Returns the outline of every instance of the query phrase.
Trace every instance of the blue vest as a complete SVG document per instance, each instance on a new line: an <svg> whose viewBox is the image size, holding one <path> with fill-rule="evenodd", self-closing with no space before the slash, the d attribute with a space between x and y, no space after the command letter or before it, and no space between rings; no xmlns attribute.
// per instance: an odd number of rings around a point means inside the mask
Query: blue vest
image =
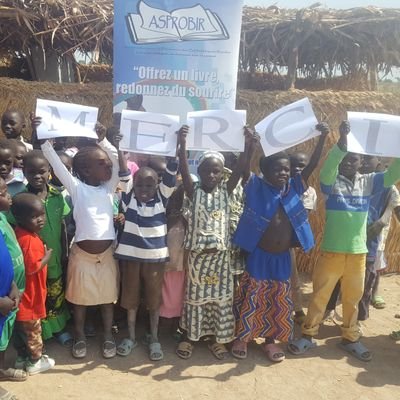
<svg viewBox="0 0 400 400"><path fill-rule="evenodd" d="M233 243L240 247L248 252L252 252L257 246L272 219L281 205L287 215L299 242L305 252L309 251L315 244L311 228L308 219L308 214L301 201L300 197L305 191L300 173L294 178L290 179L286 188L282 191L272 186L259 177L252 175L245 189L245 201L244 210L233 238Z"/></svg>

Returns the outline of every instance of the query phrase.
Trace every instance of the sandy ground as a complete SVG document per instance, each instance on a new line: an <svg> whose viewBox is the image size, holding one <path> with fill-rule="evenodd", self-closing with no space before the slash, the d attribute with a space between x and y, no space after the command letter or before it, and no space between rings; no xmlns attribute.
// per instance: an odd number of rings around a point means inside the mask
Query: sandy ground
<svg viewBox="0 0 400 400"><path fill-rule="evenodd" d="M250 346L248 359L240 362L232 358L222 362L216 361L207 348L206 342L198 344L191 359L187 361L181 360L174 354L175 342L164 327L161 338L165 354L163 361L157 363L149 362L145 346L141 345L127 358L118 357L105 362L100 353L100 338L89 339L88 355L84 363L73 359L68 351L53 341L47 344L47 353L56 359L56 367L51 371L31 377L25 383L2 383L3 387L13 392L22 400L65 399L141 399L176 399L180 400L243 399L336 399L391 400L400 398L400 345L387 336L391 331L400 328L400 320L394 319L394 314L400 310L400 275L393 275L382 278L383 295L388 305L384 310L371 309L371 317L363 326L365 344L372 350L374 357L371 362L365 363L347 355L337 347L340 333L339 326L332 321L326 323L321 327L317 348L311 350L303 357L288 355L286 360L279 364L272 364L267 360L260 347L255 343ZM304 285L304 293L309 293L312 287L308 281ZM124 337L124 330L118 334L118 338ZM14 355L11 351L8 357L11 362ZM306 294L305 303L310 298Z"/></svg>

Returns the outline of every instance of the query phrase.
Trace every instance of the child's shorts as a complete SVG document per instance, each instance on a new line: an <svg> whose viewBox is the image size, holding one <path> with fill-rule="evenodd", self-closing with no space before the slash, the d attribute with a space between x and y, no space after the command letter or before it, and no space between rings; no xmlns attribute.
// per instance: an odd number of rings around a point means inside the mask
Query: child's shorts
<svg viewBox="0 0 400 400"><path fill-rule="evenodd" d="M119 279L119 272L117 263L113 256L113 247L111 246L103 252L98 254L87 253L74 243L71 248L68 265L66 291L66 299L72 303L78 305L94 305L116 303L118 299Z"/></svg>
<svg viewBox="0 0 400 400"><path fill-rule="evenodd" d="M141 290L141 277L144 281L145 301L147 309L154 312L160 308L162 297L162 288L165 265L165 263L152 263L124 260L120 260L122 289L121 302L121 306L128 310L138 309L140 304Z"/></svg>

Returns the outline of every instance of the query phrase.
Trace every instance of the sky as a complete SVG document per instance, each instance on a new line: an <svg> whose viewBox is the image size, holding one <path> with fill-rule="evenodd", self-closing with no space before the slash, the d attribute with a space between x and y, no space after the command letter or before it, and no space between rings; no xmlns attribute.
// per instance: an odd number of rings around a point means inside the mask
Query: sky
<svg viewBox="0 0 400 400"><path fill-rule="evenodd" d="M342 9L349 8L366 6L371 5L382 7L393 8L400 8L400 0L320 0L319 2L324 6L331 8L335 8ZM276 5L283 8L300 8L311 5L317 2L317 0L244 0L244 4L251 6L265 6Z"/></svg>

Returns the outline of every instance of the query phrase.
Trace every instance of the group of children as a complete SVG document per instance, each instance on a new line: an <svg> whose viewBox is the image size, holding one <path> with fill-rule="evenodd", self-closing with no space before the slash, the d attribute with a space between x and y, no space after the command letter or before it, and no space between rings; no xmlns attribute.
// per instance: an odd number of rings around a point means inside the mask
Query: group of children
<svg viewBox="0 0 400 400"><path fill-rule="evenodd" d="M162 360L163 352L158 336L159 316L179 319L180 340L175 353L182 359L190 359L196 342L206 339L211 352L220 361L229 356L227 344L231 343L230 354L239 359L247 358L247 344L257 338L264 338L263 348L269 360L280 363L286 354L277 342L288 343L288 351L298 356L316 345L314 340L335 286L339 281L343 307L342 348L365 362L371 359L371 353L361 344L359 320L366 319L373 289L377 284L377 271L384 262L384 243L392 211L400 217L400 197L394 185L400 178L400 161L396 160L386 171L376 172L378 159L361 156L347 151L348 122L341 123L339 141L329 153L320 173L321 188L326 203L326 219L321 250L313 278L313 293L307 315L303 313L296 263L296 247L308 252L315 244L307 214L316 208L316 191L306 183L319 162L329 129L325 123L316 125L321 134L311 158L302 153L279 153L259 159L260 175L250 173L250 162L259 144L258 135L244 126L245 149L237 158L213 150L200 154L196 177L189 172L186 144L189 127L183 126L177 133L177 156L166 160L159 157L143 158L134 163L118 148L121 135L116 125L107 130L99 123L96 127L98 141L83 141L74 149L56 151L60 143L36 141L35 151L21 136L26 120L20 112L10 110L2 116L1 127L6 139L0 140L0 263L0 379L25 380L27 375L42 372L54 366L54 360L43 354L43 340L54 337L62 344L70 347L74 358L86 358L88 330L84 328L88 306L100 306L104 338L101 351L104 357L127 356L137 347L136 322L141 303L149 311L149 331L145 339L151 361ZM126 312L128 335L117 344L113 335L114 308L117 301ZM18 357L14 368L4 368L4 353L12 336ZM302 322L302 338L293 339L293 320ZM73 336L65 331L71 311L74 324ZM30 120L34 131L40 123L40 117Z"/></svg>

